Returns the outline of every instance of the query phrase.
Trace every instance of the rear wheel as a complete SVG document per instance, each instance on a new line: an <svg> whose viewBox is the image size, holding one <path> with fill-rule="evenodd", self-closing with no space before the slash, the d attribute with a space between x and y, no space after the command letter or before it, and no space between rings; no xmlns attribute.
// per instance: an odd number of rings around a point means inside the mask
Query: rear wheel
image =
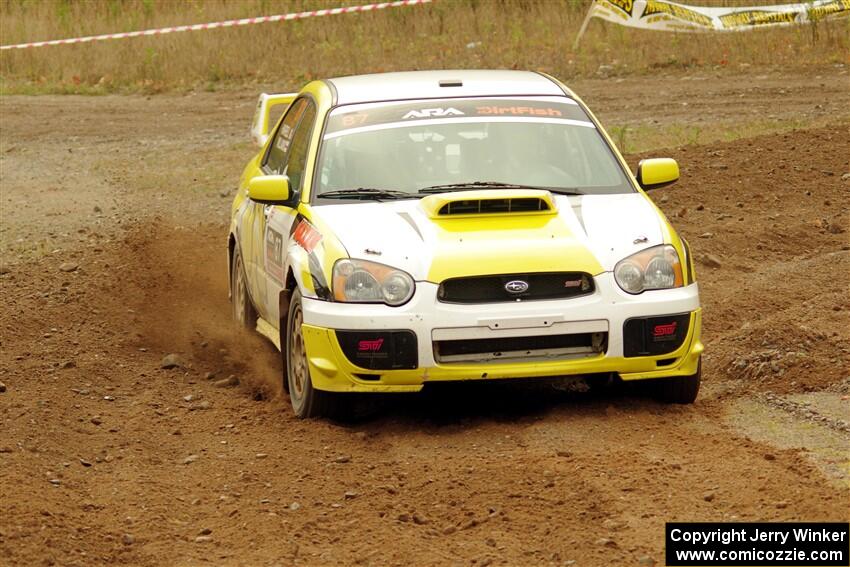
<svg viewBox="0 0 850 567"><path fill-rule="evenodd" d="M701 361L700 359L696 373L692 375L666 378L657 380L655 385L656 389L655 393L657 398L661 401L668 403L683 404L690 404L694 402L697 397L700 388L701 376Z"/></svg>
<svg viewBox="0 0 850 567"><path fill-rule="evenodd" d="M295 290L291 297L287 322L286 345L286 360L284 365L285 379L288 386L291 403L295 414L300 418L323 417L339 418L344 416L343 395L315 389L312 384L302 328L303 324L303 313L300 290Z"/></svg>
<svg viewBox="0 0 850 567"><path fill-rule="evenodd" d="M256 324L257 318L257 314L254 308L248 293L246 275L241 255L238 245L234 247L231 271L231 302L233 317L239 326L249 329L253 329Z"/></svg>

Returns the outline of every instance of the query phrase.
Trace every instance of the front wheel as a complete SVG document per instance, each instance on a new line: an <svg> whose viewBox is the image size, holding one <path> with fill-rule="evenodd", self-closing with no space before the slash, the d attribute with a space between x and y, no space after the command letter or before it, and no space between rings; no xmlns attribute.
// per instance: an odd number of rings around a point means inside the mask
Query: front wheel
<svg viewBox="0 0 850 567"><path fill-rule="evenodd" d="M342 417L343 404L341 399L342 395L315 389L312 384L302 328L303 324L303 313L300 290L295 290L291 297L287 322L286 345L286 360L284 366L285 380L288 385L290 399L295 415L300 418L323 417Z"/></svg>
<svg viewBox="0 0 850 567"><path fill-rule="evenodd" d="M661 379L656 381L656 396L659 400L667 403L684 404L692 404L696 399L700 388L701 376L701 359L695 374L687 376L680 376Z"/></svg>

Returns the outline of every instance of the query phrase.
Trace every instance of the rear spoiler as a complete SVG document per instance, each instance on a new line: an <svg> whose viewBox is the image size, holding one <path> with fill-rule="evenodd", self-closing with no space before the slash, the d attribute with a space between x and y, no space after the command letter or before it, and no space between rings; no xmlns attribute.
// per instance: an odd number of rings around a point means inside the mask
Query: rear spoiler
<svg viewBox="0 0 850 567"><path fill-rule="evenodd" d="M270 114L273 107L284 104L288 106L296 97L298 93L273 94L261 93L258 102L254 116L251 131L251 136L254 143L262 148L268 139L270 126L269 121Z"/></svg>

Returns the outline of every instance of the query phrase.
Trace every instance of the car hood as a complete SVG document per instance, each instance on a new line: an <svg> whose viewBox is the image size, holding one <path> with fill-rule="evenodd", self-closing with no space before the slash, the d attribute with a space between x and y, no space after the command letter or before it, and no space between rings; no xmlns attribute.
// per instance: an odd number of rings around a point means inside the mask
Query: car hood
<svg viewBox="0 0 850 567"><path fill-rule="evenodd" d="M479 275L563 271L583 271L594 275L611 270L619 260L640 250L663 243L662 219L652 203L641 193L609 195L553 196L558 212L544 215L505 213L453 218L435 218L427 213L419 200L318 205L311 211L332 229L351 257L369 260L405 270L418 281L440 282L447 278Z"/></svg>

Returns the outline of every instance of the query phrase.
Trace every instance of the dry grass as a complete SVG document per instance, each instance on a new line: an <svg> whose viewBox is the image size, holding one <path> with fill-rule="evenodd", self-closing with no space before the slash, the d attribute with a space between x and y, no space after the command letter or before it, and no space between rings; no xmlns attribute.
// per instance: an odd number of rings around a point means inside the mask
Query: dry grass
<svg viewBox="0 0 850 567"><path fill-rule="evenodd" d="M586 0L436 0L433 4L368 13L95 43L0 52L0 87L3 93L165 91L243 85L272 90L293 89L312 78L377 71L438 68L534 68L567 79L578 76L647 73L664 69L710 68L738 70L745 65L791 68L848 62L850 50L850 19L811 26L764 30L732 34L679 34L634 30L594 19L578 51L571 46L588 4ZM0 41L5 44L273 14L339 5L332 0L211 0L199 1L153 0L0 0ZM726 4L771 3L767 0L724 0Z"/></svg>

